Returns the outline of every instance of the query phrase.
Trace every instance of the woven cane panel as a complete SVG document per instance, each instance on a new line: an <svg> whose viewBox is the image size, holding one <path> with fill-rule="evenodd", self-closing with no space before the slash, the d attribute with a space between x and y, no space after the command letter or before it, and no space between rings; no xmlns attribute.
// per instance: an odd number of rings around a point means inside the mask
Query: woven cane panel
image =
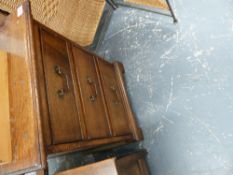
<svg viewBox="0 0 233 175"><path fill-rule="evenodd" d="M164 1L166 0L124 0L125 2L134 3L139 5L143 5L151 7L159 8L161 9L168 10L168 7L166 2Z"/></svg>
<svg viewBox="0 0 233 175"><path fill-rule="evenodd" d="M32 13L34 18L43 24L66 37L82 46L86 46L92 44L105 4L105 0L31 0ZM0 8L7 11L11 12L12 10L16 9L19 4L23 2L23 0L0 0Z"/></svg>

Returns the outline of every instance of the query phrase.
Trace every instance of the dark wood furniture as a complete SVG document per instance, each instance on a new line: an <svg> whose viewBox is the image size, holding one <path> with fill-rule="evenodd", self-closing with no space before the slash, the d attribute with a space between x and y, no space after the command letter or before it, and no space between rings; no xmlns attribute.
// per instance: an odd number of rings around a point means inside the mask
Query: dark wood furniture
<svg viewBox="0 0 233 175"><path fill-rule="evenodd" d="M57 173L54 175L150 175L149 170L145 159L146 153L145 151L142 151L122 157L116 157L84 166L77 168Z"/></svg>
<svg viewBox="0 0 233 175"><path fill-rule="evenodd" d="M32 20L28 1L3 21L0 25L0 52L1 60L0 65L1 75L0 84L5 84L1 88L1 93L5 95L0 97L0 102L4 104L4 108L0 108L0 112L4 122L0 122L0 133L4 134L1 144L8 151L3 154L0 150L0 174L19 174L46 169L47 154L62 153L70 151L86 149L108 144L120 143L124 144L130 142L142 140L142 133L136 122L128 100L123 78L124 70L123 65L118 62L110 63L99 57L86 51L74 43L50 30L36 21Z"/></svg>

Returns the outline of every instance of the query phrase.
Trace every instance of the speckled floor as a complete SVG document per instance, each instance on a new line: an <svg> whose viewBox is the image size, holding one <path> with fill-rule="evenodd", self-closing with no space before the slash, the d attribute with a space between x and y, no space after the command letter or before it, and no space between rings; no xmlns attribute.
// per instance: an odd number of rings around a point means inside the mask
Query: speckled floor
<svg viewBox="0 0 233 175"><path fill-rule="evenodd" d="M132 105L144 133L145 139L141 146L145 147L149 152L149 162L152 175L233 175L233 67L233 0L201 0L197 1L187 0L174 0L172 3L179 20L178 24L174 25L171 19L147 12L121 7L114 12L110 25L103 42L99 46L97 53L107 59L121 61L125 64L127 87Z"/></svg>

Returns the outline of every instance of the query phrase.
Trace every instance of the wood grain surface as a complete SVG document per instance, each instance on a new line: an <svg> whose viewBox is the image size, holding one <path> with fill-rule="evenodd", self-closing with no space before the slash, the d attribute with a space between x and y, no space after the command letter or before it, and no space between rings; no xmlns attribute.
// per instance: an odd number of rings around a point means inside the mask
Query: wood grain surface
<svg viewBox="0 0 233 175"><path fill-rule="evenodd" d="M0 51L0 139L1 137L0 142L1 147L0 152L0 164L3 163L3 164L11 161L12 157L11 144L10 125L9 97L8 84L8 64L7 53Z"/></svg>

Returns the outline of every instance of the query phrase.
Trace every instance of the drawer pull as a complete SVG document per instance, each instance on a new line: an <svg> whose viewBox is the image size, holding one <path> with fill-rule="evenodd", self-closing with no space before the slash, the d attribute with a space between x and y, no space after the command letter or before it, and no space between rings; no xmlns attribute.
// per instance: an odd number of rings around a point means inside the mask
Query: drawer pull
<svg viewBox="0 0 233 175"><path fill-rule="evenodd" d="M109 88L112 90L116 97L116 100L114 100L114 104L116 104L116 105L120 103L120 98L118 93L117 92L117 88L113 85Z"/></svg>
<svg viewBox="0 0 233 175"><path fill-rule="evenodd" d="M98 95L97 86L93 79L91 77L87 76L87 81L90 86L91 86L92 90L94 93L93 94L95 95L90 95L89 99L90 99L91 102L95 102L97 98Z"/></svg>
<svg viewBox="0 0 233 175"><path fill-rule="evenodd" d="M55 73L59 76L63 78L65 81L65 86L67 87L58 90L57 93L59 98L65 97L64 96L66 92L67 94L70 90L69 80L68 75L63 72L60 66L57 65L53 68L55 69Z"/></svg>
<svg viewBox="0 0 233 175"><path fill-rule="evenodd" d="M64 89L59 89L57 92L57 94L59 98L63 98L65 94L65 93Z"/></svg>

